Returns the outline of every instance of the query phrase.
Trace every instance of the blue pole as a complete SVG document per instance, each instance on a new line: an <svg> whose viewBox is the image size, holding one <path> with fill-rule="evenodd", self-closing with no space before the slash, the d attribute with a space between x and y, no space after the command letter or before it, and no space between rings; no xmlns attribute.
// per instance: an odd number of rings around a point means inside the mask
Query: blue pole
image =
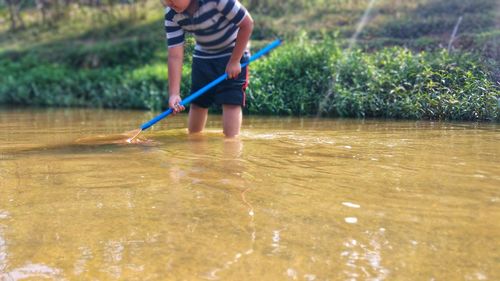
<svg viewBox="0 0 500 281"><path fill-rule="evenodd" d="M184 107L213 87L221 82L227 78L227 74L226 73L221 76L203 87L181 101L183 102L179 103ZM270 51L275 48L281 44L281 40L279 39L274 41L253 55L251 57L248 62L241 65L242 68L266 54ZM170 108L163 112L149 121L145 123L140 127L141 131L147 129L152 126L159 121L164 118L171 114L174 111Z"/></svg>

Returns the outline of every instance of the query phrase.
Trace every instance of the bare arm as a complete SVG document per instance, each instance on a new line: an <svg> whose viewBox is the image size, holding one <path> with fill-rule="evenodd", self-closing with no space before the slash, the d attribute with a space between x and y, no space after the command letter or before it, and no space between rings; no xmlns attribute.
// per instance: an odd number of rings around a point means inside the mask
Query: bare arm
<svg viewBox="0 0 500 281"><path fill-rule="evenodd" d="M176 112L184 110L183 105L176 109L176 105L180 103L181 100L180 95L180 88L182 73L182 68L184 52L184 48L181 44L181 46L176 46L168 49L168 78L169 100L169 107L173 109L175 114Z"/></svg>
<svg viewBox="0 0 500 281"><path fill-rule="evenodd" d="M239 29L236 40L235 46L228 64L226 68L226 72L229 78L236 78L241 71L240 61L242 57L247 45L253 30L253 20L249 14L247 14L240 24Z"/></svg>

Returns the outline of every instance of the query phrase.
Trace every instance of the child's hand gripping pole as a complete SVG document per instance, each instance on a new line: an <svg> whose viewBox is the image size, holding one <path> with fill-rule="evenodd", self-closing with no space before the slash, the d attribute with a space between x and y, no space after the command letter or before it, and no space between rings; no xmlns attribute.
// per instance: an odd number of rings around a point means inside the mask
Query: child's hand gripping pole
<svg viewBox="0 0 500 281"><path fill-rule="evenodd" d="M223 81L228 77L226 73L214 80L205 86L184 99L182 101L180 104L184 107L213 87ZM145 130L152 126L159 121L164 118L171 114L174 111L170 108L163 112L154 118L147 122L142 125L137 133L131 138L126 141L130 142L139 135L141 131ZM266 54L270 51L275 48L281 44L281 40L277 39L253 55L251 57L248 62L241 64L242 68Z"/></svg>

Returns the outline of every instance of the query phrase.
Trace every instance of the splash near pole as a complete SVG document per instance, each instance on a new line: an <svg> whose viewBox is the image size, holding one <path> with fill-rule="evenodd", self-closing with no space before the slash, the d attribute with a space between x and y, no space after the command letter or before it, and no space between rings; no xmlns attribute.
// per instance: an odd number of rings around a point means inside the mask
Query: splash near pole
<svg viewBox="0 0 500 281"><path fill-rule="evenodd" d="M227 72L195 92L181 101L180 105L185 106L192 102L192 101L205 93L210 89L223 81L227 78ZM141 127L137 130L132 131L135 135L127 140L129 143L139 135L142 131L146 130L162 119L170 115L174 111L170 108L163 112L149 121L141 125ZM258 59L280 45L282 41L279 39L274 41L253 55L251 57L248 62L241 64L242 68L246 66L252 62Z"/></svg>

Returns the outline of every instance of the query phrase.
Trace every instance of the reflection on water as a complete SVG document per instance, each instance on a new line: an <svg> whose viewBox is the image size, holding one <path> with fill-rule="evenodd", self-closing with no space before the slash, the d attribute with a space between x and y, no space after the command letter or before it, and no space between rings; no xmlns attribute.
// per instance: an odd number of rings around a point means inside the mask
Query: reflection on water
<svg viewBox="0 0 500 281"><path fill-rule="evenodd" d="M9 270L8 265L7 245L4 236L4 226L0 223L0 279L5 281L16 280L20 280L30 278L53 278L62 280L61 270L52 268L43 264L37 264L27 263L20 267ZM8 219L9 215L8 212L0 210L0 219Z"/></svg>
<svg viewBox="0 0 500 281"><path fill-rule="evenodd" d="M369 236L368 244L359 243L356 239L347 239L344 243L345 250L340 253L342 258L345 262L346 268L344 271L346 277L352 279L365 279L369 278L375 280L384 280L389 275L390 271L381 264L382 260L381 252L382 246L386 247L390 247L388 241L383 238L385 230L386 229L382 228L374 233L367 231L364 233Z"/></svg>
<svg viewBox="0 0 500 281"><path fill-rule="evenodd" d="M4 230L5 226L2 224L0 224L0 272L5 272L7 267L7 251L6 242L4 236ZM8 217L8 213L0 210L0 219L4 219Z"/></svg>
<svg viewBox="0 0 500 281"><path fill-rule="evenodd" d="M439 280L500 280L498 269L500 234L500 130L496 124L376 121L246 117L242 137L226 141L220 131L211 128L221 128L218 116L212 116L208 123L209 130L203 134L187 135L185 115L175 116L142 133L140 143L126 144L109 142L108 136L118 136L138 126L140 121L150 119L149 113L119 111L61 110L0 110L0 280L368 280ZM91 143L75 144L75 140L83 137ZM92 136L99 136L96 143L92 143Z"/></svg>

